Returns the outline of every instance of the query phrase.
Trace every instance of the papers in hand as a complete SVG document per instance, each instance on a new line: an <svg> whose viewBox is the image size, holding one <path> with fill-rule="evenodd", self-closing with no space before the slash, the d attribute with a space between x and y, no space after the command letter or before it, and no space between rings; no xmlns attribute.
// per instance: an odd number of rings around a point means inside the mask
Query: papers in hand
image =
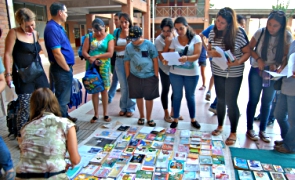
<svg viewBox="0 0 295 180"><path fill-rule="evenodd" d="M178 52L163 52L165 53L161 53L164 59L168 61L168 65L181 65L181 61L180 63L179 60L180 57Z"/></svg>
<svg viewBox="0 0 295 180"><path fill-rule="evenodd" d="M217 52L222 56L220 57L214 57L213 56L212 61L223 70L226 70L228 67L227 63L228 61L225 56L224 51L219 47L216 46L214 47Z"/></svg>
<svg viewBox="0 0 295 180"><path fill-rule="evenodd" d="M280 72L282 73L273 72L264 70L267 72L272 76L275 77L280 77L287 76L287 78L291 77L292 76L294 71L295 71L295 53L294 53L290 55L287 66Z"/></svg>

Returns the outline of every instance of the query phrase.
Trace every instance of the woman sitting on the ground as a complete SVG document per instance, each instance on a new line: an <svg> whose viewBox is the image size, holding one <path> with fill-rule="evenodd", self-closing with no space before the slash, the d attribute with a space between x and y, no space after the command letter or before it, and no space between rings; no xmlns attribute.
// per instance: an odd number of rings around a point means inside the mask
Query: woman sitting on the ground
<svg viewBox="0 0 295 180"><path fill-rule="evenodd" d="M62 118L58 101L50 89L46 88L40 88L33 92L30 102L30 119L27 124L25 124L21 130L20 149L21 151L20 160L16 168L16 179L28 179L32 178L41 179L57 179L59 180L68 179L65 173L68 166L65 160L65 155L67 151L69 152L71 164L73 166L77 165L80 161L80 156L78 152L77 137L76 138L75 124L67 118Z"/></svg>

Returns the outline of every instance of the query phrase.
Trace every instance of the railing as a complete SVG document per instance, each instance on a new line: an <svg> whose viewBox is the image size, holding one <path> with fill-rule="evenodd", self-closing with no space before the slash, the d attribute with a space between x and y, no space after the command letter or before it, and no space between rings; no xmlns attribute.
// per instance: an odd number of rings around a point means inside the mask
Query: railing
<svg viewBox="0 0 295 180"><path fill-rule="evenodd" d="M188 17L205 17L204 12L204 7L201 8L200 6L199 8L196 6L157 6L156 9L156 16L154 17L169 17L173 18L181 16Z"/></svg>

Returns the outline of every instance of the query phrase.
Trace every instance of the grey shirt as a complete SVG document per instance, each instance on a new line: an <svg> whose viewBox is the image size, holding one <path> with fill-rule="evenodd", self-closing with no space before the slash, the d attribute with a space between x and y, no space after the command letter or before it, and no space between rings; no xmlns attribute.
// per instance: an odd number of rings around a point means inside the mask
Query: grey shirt
<svg viewBox="0 0 295 180"><path fill-rule="evenodd" d="M163 51L163 50L165 46L165 41L162 37L161 34L156 38L155 43L155 44L157 51ZM170 68L171 67L167 65L163 65L162 61L158 58L158 60L159 64L158 62L160 68L165 74L169 75Z"/></svg>
<svg viewBox="0 0 295 180"><path fill-rule="evenodd" d="M282 82L281 93L289 96L295 96L295 90L294 92L295 86L295 78L291 77L287 78L288 77L284 77ZM291 54L295 53L295 39L292 44L290 46L288 57L289 58ZM291 61L295 62L295 59L289 59L289 61Z"/></svg>

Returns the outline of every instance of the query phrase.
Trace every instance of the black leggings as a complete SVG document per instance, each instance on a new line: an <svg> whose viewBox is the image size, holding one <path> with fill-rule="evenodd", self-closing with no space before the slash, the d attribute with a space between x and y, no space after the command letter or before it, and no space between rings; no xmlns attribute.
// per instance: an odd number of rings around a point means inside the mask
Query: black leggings
<svg viewBox="0 0 295 180"><path fill-rule="evenodd" d="M171 85L169 75L168 75L165 73L159 68L159 70L161 81L162 87L161 98L161 102L164 110L168 109L168 97L170 86ZM172 102L173 96L173 92L171 95L171 105L173 101ZM173 108L173 105L172 106Z"/></svg>
<svg viewBox="0 0 295 180"><path fill-rule="evenodd" d="M217 97L217 112L218 124L219 126L223 126L224 121L225 117L226 107L227 104L228 110L228 114L230 122L231 128L231 133L236 133L237 128L240 115L240 114L237 102L239 91L240 89L243 76L230 78L223 77L214 75L214 81L215 89Z"/></svg>

